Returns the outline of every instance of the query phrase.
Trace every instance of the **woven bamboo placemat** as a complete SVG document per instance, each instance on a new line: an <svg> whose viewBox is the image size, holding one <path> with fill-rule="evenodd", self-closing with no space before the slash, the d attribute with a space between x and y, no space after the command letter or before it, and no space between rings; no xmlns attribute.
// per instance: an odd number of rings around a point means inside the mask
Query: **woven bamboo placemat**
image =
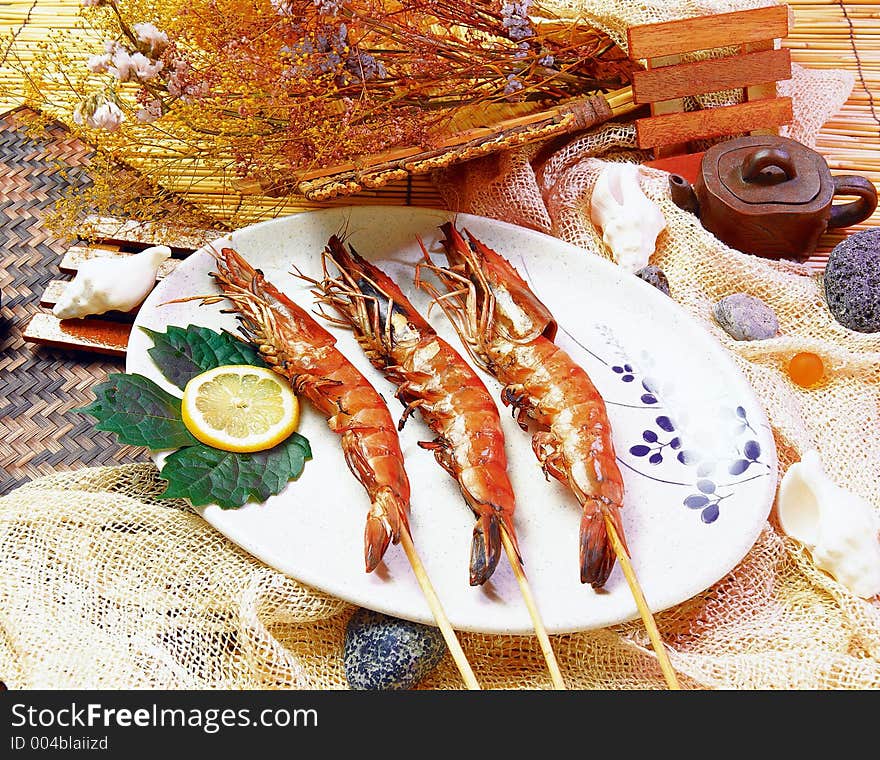
<svg viewBox="0 0 880 760"><path fill-rule="evenodd" d="M7 493L28 480L60 469L146 461L146 450L118 445L112 435L93 430L93 419L72 411L92 401L91 388L112 372L124 370L123 361L84 353L51 351L23 341L21 332L36 310L45 285L57 275L59 258L68 245L52 237L43 227L43 215L68 187L90 181L82 167L91 150L60 127L51 128L49 140L31 140L19 126L14 113L0 119L0 244L3 264L0 273L0 467L0 494ZM65 173L58 172L59 161L70 167Z"/></svg>

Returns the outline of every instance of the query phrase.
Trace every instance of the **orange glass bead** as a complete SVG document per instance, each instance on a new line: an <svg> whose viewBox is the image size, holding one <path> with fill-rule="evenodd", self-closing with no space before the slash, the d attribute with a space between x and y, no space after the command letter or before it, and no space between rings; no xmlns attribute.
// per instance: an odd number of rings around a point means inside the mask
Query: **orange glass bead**
<svg viewBox="0 0 880 760"><path fill-rule="evenodd" d="M816 354L809 352L802 352L794 355L790 361L787 368L788 374L792 381L799 386L807 388L816 385L824 376L824 366L821 358Z"/></svg>

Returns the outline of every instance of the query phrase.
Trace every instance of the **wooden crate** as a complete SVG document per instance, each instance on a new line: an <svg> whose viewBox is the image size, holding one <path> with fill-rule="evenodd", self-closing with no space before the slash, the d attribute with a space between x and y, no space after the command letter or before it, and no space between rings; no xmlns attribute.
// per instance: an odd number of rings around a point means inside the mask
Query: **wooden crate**
<svg viewBox="0 0 880 760"><path fill-rule="evenodd" d="M789 7L783 5L633 27L628 30L629 53L632 58L645 61L646 69L633 74L633 100L637 104L650 106L651 115L635 121L639 148L652 150L656 159L690 155L689 166L695 165L690 143L697 140L736 134L777 132L779 126L792 122L793 115L791 98L777 96L777 82L791 77L790 50L775 48L775 40L785 38L789 30ZM743 103L685 112L685 97L742 88L745 94ZM683 63L682 56L695 51L706 51L733 48L736 52L719 57ZM648 162L666 169L677 162Z"/></svg>

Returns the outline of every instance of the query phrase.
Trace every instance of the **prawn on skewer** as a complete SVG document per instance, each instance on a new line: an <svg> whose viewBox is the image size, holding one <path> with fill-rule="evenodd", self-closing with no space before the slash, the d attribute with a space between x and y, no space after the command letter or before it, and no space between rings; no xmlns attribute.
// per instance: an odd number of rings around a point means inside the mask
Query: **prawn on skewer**
<svg viewBox="0 0 880 760"><path fill-rule="evenodd" d="M519 425L526 430L529 417L540 427L532 437L532 447L545 473L568 485L582 507L580 534L580 580L598 589L605 584L615 563L615 555L606 524L607 517L626 548L620 513L623 504L624 488L611 437L611 429L604 402L585 370L554 342L557 325L552 315L507 260L468 233L466 240L451 222L441 226L448 267L429 266L448 291L443 296L428 282L421 283L450 318L473 359L505 385L500 395L504 404L513 406Z"/></svg>
<svg viewBox="0 0 880 760"><path fill-rule="evenodd" d="M365 530L365 569L372 572L381 560L390 542L401 543L430 609L467 687L474 690L480 687L413 544L408 521L410 488L397 431L385 402L369 382L335 347L335 338L307 312L282 293L232 248L225 247L215 255L217 266L213 275L223 295L191 298L206 304L229 300L240 318L244 335L256 345L269 366L290 381L296 392L304 396L327 417L330 428L339 435L348 467L367 491L371 503Z"/></svg>
<svg viewBox="0 0 880 760"><path fill-rule="evenodd" d="M554 477L570 487L582 508L579 555L581 581L599 589L604 586L618 558L669 688L681 688L631 563L621 522L624 488L611 437L611 429L604 402L586 372L554 343L558 326L553 316L508 261L468 232L466 240L451 222L441 226L448 267L434 266L426 252L424 266L435 273L447 292L441 294L432 284L416 279L448 316L475 362L503 383L502 402L513 407L521 427L526 430L529 417L540 427L531 440L533 449L546 475Z"/></svg>
<svg viewBox="0 0 880 760"><path fill-rule="evenodd" d="M218 265L214 277L225 297L232 302L248 339L258 346L262 357L274 371L289 379L296 392L304 396L327 418L330 429L341 437L341 444L348 467L367 492L371 503L365 530L365 563L367 572L373 571L382 559L390 542L398 543L402 529L408 528L410 488L396 428L384 400L368 381L335 347L336 339L302 308L283 294L232 248L223 248L217 258Z"/></svg>
<svg viewBox="0 0 880 760"><path fill-rule="evenodd" d="M324 253L324 278L320 281L298 275L313 284L320 302L336 311L338 318L322 312L329 321L352 330L369 360L399 387L396 394L406 406L398 428L402 427L416 408L437 438L419 445L432 451L439 464L456 479L464 500L478 518L472 534L470 565L470 585L481 585L494 573L502 550L506 552L527 607L555 689L566 688L548 636L524 572L514 526L515 495L507 471L504 435L497 407L484 383L459 353L436 333L388 276L335 235L330 238ZM330 276L328 263L333 265L337 276Z"/></svg>
<svg viewBox="0 0 880 760"><path fill-rule="evenodd" d="M521 561L513 520L516 499L508 475L503 433L497 407L488 390L469 364L432 328L385 273L361 257L350 245L348 250L336 234L330 238L324 253L324 278L320 281L305 278L314 285L320 302L332 308L340 317L324 315L327 319L352 330L369 360L397 386L396 396L406 405L398 429L416 409L437 437L431 442L419 442L421 447L432 451L439 464L458 482L463 498L477 517L471 544L470 585L481 585L493 574L503 549L501 531L505 531L516 549L517 560ZM329 275L328 264L334 266L336 277Z"/></svg>

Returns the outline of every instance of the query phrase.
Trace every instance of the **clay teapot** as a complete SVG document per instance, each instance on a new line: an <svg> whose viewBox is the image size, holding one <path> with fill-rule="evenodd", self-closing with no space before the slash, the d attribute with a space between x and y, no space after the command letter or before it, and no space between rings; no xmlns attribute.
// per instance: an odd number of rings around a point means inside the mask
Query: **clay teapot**
<svg viewBox="0 0 880 760"><path fill-rule="evenodd" d="M714 145L703 155L699 174L693 187L684 177L674 173L669 180L673 200L679 207L697 214L703 226L728 246L744 252L770 258L806 258L813 253L820 237L827 229L851 226L868 218L878 205L877 192L873 184L863 177L855 175L832 176L826 161L821 155L792 139L770 135L754 135L730 140ZM841 205L832 205L833 196L857 196L857 200Z"/></svg>

